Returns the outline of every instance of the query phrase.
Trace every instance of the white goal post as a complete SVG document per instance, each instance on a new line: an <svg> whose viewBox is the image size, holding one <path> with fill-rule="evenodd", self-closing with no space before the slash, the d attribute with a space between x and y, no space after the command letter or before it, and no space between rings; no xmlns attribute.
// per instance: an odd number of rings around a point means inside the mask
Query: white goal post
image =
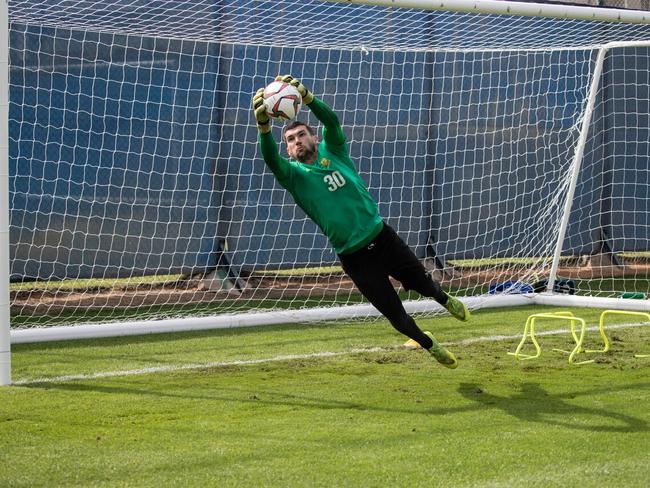
<svg viewBox="0 0 650 488"><path fill-rule="evenodd" d="M10 383L10 343L28 342L377 316L359 297L322 234L295 205L262 164L250 109L251 93L278 74L293 73L339 114L355 161L384 218L401 234L438 280L472 308L542 304L650 310L649 142L650 13L641 11L501 1L351 0L209 0L81 2L23 0L3 5L0 91L2 208L0 222L0 248L9 249L1 272L0 383ZM412 313L434 315L443 309L431 300L410 296L405 306ZM299 117L317 125L305 108Z"/></svg>
<svg viewBox="0 0 650 488"><path fill-rule="evenodd" d="M575 19L614 22L639 23L650 23L650 13L646 11L614 9L589 6L536 3L495 0L357 0L326 0L332 2L362 4L387 7L419 9L424 10L438 10L454 12L541 17L545 17L561 19Z"/></svg>
<svg viewBox="0 0 650 488"><path fill-rule="evenodd" d="M9 140L8 125L9 70L8 55L8 0L0 0L0 385L11 384L10 325L10 301L9 280L10 264L9 241L9 157L8 144Z"/></svg>

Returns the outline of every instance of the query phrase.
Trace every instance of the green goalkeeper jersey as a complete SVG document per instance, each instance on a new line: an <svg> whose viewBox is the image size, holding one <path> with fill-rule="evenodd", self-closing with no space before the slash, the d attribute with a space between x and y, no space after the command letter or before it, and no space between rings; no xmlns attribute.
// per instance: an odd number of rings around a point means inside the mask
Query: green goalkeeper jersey
<svg viewBox="0 0 650 488"><path fill-rule="evenodd" d="M383 228L383 222L379 214L376 202L373 200L350 158L346 140L336 114L323 102L315 98L309 106L313 113L324 124L322 140L318 146L317 162L309 164L283 158L279 153L276 142L270 132L259 136L260 145L265 162L272 171L281 185L293 196L294 200L319 227L327 237L338 254L348 254L361 248L375 238Z"/></svg>

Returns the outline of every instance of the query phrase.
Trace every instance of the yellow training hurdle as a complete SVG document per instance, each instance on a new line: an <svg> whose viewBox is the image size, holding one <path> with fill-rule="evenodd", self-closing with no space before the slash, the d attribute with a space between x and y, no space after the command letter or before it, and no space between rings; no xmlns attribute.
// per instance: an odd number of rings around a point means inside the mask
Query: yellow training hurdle
<svg viewBox="0 0 650 488"><path fill-rule="evenodd" d="M603 353L609 351L610 344L607 336L605 332L605 317L612 315L617 315L640 316L646 318L646 320L650 322L650 313L632 311L612 310L606 310L601 313L599 323L599 332L605 346L601 349L595 350L587 350L584 352L590 353L599 352ZM650 354L635 354L635 357L639 358L650 357Z"/></svg>
<svg viewBox="0 0 650 488"><path fill-rule="evenodd" d="M527 360L536 358L541 355L541 348L535 336L535 324L537 320L548 319L566 321L570 322L570 330L576 345L571 351L557 350L569 354L568 362L571 364L583 364L593 362L592 360L576 362L575 357L578 353L583 352L582 345L584 340L586 325L584 319L574 316L572 312L558 312L534 314L529 316L525 325L523 336L519 344L514 353L512 352L507 353L520 360ZM535 348L536 353L532 355L525 354L521 352L529 336ZM580 334L576 334L576 323L580 324Z"/></svg>
<svg viewBox="0 0 650 488"><path fill-rule="evenodd" d="M548 319L564 321L570 322L570 330L576 346L570 351L555 349L553 350L569 354L568 362L571 364L582 364L593 363L595 360L575 361L576 355L580 353L605 353L609 351L610 343L605 330L605 320L608 316L615 315L620 315L641 316L645 318L650 322L650 313L618 310L606 310L601 313L599 321L599 332L603 342L603 349L583 349L583 345L586 328L586 324L584 319L574 316L572 312L567 311L533 314L529 316L525 324L523 336L515 351L507 353L519 360L527 360L536 358L541 355L541 348L535 335L535 324L537 320ZM535 354L526 354L521 352L529 337L535 349ZM650 354L635 354L635 358L641 358L650 357ZM576 323L580 325L580 334L576 333Z"/></svg>

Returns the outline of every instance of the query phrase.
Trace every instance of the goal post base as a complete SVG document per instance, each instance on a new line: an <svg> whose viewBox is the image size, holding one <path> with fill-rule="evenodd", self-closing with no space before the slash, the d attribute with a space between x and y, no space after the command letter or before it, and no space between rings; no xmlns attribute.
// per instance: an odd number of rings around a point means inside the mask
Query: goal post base
<svg viewBox="0 0 650 488"><path fill-rule="evenodd" d="M535 296L534 301L535 305L578 307L597 308L635 311L650 312L650 300L640 299L610 298L581 296L558 294L540 293Z"/></svg>
<svg viewBox="0 0 650 488"><path fill-rule="evenodd" d="M107 324L88 324L69 326L11 330L11 344L61 341L68 340L91 339L164 333L199 331L293 323L308 323L347 319L351 320L382 316L373 306L368 304L292 310L284 310L201 317L168 319L153 321L138 321ZM650 300L615 298L581 297L572 295L541 293L528 293L530 294L493 295L459 298L471 310L490 308L511 307L533 305L597 308L646 312L650 312ZM412 300L404 302L405 309L412 314L432 314L445 312L444 308L433 300Z"/></svg>
<svg viewBox="0 0 650 488"><path fill-rule="evenodd" d="M169 319L153 321L139 321L108 324L91 324L15 330L11 331L11 340L12 344L102 338L152 334L209 330L293 323L305 323L347 319L358 319L376 317L382 315L370 304L361 304L338 307L324 307L308 309L272 311L201 317ZM470 309L496 307L505 307L532 304L532 295L504 295L488 297L483 296L460 298ZM408 314L444 312L443 307L433 300L411 300L403 303Z"/></svg>
<svg viewBox="0 0 650 488"><path fill-rule="evenodd" d="M4 351L0 351L0 386L9 385L11 384L11 355L9 350Z"/></svg>

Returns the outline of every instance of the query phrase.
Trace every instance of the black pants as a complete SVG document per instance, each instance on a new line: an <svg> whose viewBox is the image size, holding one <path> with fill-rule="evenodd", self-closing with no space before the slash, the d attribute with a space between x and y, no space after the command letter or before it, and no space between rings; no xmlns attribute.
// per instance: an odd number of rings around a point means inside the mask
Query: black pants
<svg viewBox="0 0 650 488"><path fill-rule="evenodd" d="M339 256L343 268L362 294L387 318L396 330L414 340L427 349L432 345L431 341L421 330L406 312L400 298L389 279L391 277L401 282L406 290L413 290L424 296L433 298L443 305L447 302L448 296L426 271L423 265L408 246L389 225L385 224L383 230L369 245L353 253Z"/></svg>

